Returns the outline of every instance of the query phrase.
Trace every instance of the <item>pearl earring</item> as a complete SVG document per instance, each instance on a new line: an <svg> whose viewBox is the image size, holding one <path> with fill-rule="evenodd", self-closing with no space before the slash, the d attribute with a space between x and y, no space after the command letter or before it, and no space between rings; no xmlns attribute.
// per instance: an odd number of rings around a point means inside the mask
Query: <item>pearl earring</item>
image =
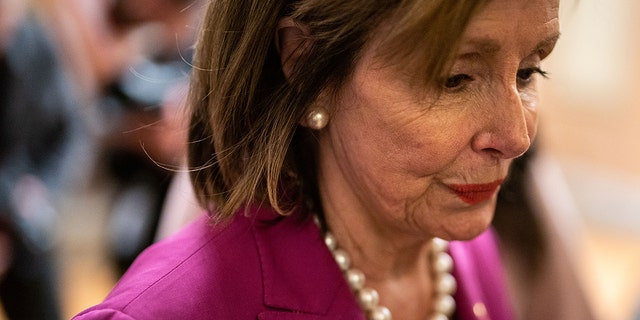
<svg viewBox="0 0 640 320"><path fill-rule="evenodd" d="M314 108L309 111L306 118L306 123L309 128L316 130L320 130L324 128L327 124L329 120L329 116L327 110L321 107L317 107L319 108Z"/></svg>

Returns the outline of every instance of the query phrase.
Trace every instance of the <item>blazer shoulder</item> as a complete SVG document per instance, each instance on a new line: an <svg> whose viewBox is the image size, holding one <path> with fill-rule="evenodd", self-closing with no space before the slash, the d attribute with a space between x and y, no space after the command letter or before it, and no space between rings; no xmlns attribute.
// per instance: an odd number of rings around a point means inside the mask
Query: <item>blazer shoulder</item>
<svg viewBox="0 0 640 320"><path fill-rule="evenodd" d="M260 265L255 242L250 223L241 219L226 225L212 226L204 216L177 234L150 247L140 255L102 303L86 311L84 318L77 319L101 319L100 315L109 313L129 319L157 319L161 318L192 319L203 319L210 318L213 311L223 319L226 314L234 316L238 314L238 310L256 315L262 307L262 297Z"/></svg>

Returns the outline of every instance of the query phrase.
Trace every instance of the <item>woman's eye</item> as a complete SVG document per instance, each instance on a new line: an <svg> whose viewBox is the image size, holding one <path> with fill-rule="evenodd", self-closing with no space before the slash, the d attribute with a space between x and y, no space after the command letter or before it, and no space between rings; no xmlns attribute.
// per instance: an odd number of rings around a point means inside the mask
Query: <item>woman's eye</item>
<svg viewBox="0 0 640 320"><path fill-rule="evenodd" d="M460 87L465 83L469 81L472 81L473 79L472 77L466 74L458 74L447 78L444 80L443 85L446 89L455 89Z"/></svg>
<svg viewBox="0 0 640 320"><path fill-rule="evenodd" d="M532 81L535 74L539 74L545 78L547 78L547 72L546 72L542 70L538 67L534 67L530 68L526 68L518 70L517 75L518 81L520 86L528 84Z"/></svg>

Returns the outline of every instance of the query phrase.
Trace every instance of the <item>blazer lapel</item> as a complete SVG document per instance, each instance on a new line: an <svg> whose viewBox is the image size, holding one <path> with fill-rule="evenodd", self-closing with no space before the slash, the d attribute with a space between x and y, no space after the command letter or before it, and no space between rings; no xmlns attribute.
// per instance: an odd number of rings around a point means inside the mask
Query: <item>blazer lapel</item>
<svg viewBox="0 0 640 320"><path fill-rule="evenodd" d="M324 244L321 233L310 217L302 217L296 214L286 217L276 216L268 210L258 209L267 212L258 213L258 220L253 228L262 269L264 293L264 304L277 310L260 313L259 319L365 319L331 254Z"/></svg>

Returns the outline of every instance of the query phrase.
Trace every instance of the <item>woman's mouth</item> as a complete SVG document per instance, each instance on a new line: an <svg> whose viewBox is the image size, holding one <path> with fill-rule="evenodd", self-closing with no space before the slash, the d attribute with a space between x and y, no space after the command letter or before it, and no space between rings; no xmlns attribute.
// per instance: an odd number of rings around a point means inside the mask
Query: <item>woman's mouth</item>
<svg viewBox="0 0 640 320"><path fill-rule="evenodd" d="M504 181L504 179L500 179L490 183L482 184L448 184L447 187L454 193L463 201L468 204L472 205L480 203L490 199L493 197L498 189Z"/></svg>

